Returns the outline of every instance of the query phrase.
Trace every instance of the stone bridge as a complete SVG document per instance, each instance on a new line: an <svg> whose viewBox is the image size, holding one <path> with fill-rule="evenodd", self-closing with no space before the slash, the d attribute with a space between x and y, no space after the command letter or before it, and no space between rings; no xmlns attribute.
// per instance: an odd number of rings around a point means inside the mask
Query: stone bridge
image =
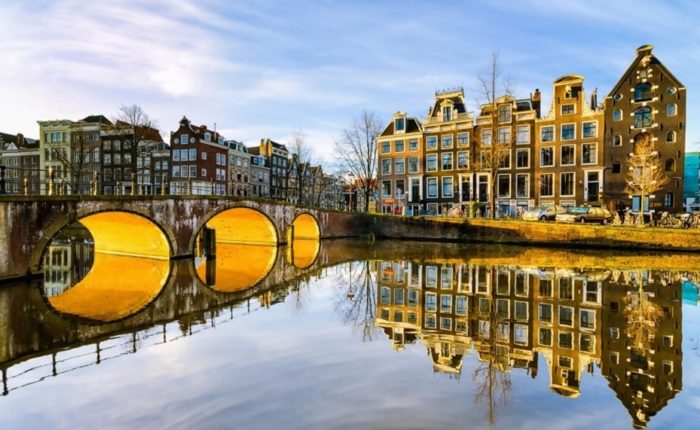
<svg viewBox="0 0 700 430"><path fill-rule="evenodd" d="M93 236L96 251L112 254L167 259L186 258L194 255L198 235L207 227L216 231L216 241L224 243L244 243L260 245L280 245L298 239L324 239L356 236L359 231L358 218L355 214L292 206L278 201L246 199L231 197L187 196L7 196L0 200L0 280L12 279L40 273L43 252L54 236L65 227L80 220Z"/></svg>

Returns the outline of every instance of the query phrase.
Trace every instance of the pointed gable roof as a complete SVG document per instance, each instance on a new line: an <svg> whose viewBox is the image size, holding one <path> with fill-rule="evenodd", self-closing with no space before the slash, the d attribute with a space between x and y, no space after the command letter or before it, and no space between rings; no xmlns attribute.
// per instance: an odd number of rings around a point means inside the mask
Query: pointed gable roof
<svg viewBox="0 0 700 430"><path fill-rule="evenodd" d="M616 84L607 95L607 97L611 97L618 92L623 83L628 79L630 74L634 72L640 62L645 61L658 67L661 72L679 88L686 88L660 61L657 57L652 54L653 46L651 45L641 45L637 50L637 55L630 65L620 78Z"/></svg>

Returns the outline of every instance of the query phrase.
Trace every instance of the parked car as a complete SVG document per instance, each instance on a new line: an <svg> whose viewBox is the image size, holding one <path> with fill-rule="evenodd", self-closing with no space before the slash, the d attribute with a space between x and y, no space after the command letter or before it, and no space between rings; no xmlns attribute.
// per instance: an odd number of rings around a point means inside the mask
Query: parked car
<svg viewBox="0 0 700 430"><path fill-rule="evenodd" d="M565 213L567 211L564 207L556 205L541 205L543 206L536 207L523 212L522 219L525 220L554 220L556 215L561 213Z"/></svg>
<svg viewBox="0 0 700 430"><path fill-rule="evenodd" d="M555 218L557 222L568 222L591 223L609 224L613 218L612 214L608 209L600 207L575 207L562 214L557 214Z"/></svg>

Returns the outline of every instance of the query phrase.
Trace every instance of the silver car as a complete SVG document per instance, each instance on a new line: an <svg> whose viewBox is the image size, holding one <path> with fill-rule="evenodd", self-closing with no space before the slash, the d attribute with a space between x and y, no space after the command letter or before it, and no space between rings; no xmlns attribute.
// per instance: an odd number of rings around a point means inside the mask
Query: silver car
<svg viewBox="0 0 700 430"><path fill-rule="evenodd" d="M556 205L543 205L528 210L523 213L522 218L524 220L539 220L543 221L548 220L554 220L557 214L564 213L567 211L564 207Z"/></svg>

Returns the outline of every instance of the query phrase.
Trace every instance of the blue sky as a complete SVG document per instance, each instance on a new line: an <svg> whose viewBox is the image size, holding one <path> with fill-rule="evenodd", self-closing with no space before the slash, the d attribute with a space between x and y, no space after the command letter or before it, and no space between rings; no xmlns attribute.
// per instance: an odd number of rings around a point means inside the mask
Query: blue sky
<svg viewBox="0 0 700 430"><path fill-rule="evenodd" d="M535 0L430 2L426 1L268 1L258 0L212 1L177 0L125 1L37 1L3 0L0 4L0 131L38 137L37 119L77 119L100 112L112 118L121 104L137 103L156 119L166 140L184 113L195 123L216 126L226 137L254 144L265 136L286 143L294 132L303 131L319 162L333 160L333 142L363 109L374 111L385 121L398 109L423 118L437 89L463 85L472 110L478 101L477 75L484 70L492 51L498 51L504 73L512 77L517 97L526 97L537 87L543 91L545 111L549 106L552 80L570 73L584 75L587 93L597 87L601 96L608 92L633 59L638 45L653 44L655 54L688 87L687 149L700 150L700 127L694 119L700 117L700 100L693 89L700 87L700 1L539 1Z"/></svg>

